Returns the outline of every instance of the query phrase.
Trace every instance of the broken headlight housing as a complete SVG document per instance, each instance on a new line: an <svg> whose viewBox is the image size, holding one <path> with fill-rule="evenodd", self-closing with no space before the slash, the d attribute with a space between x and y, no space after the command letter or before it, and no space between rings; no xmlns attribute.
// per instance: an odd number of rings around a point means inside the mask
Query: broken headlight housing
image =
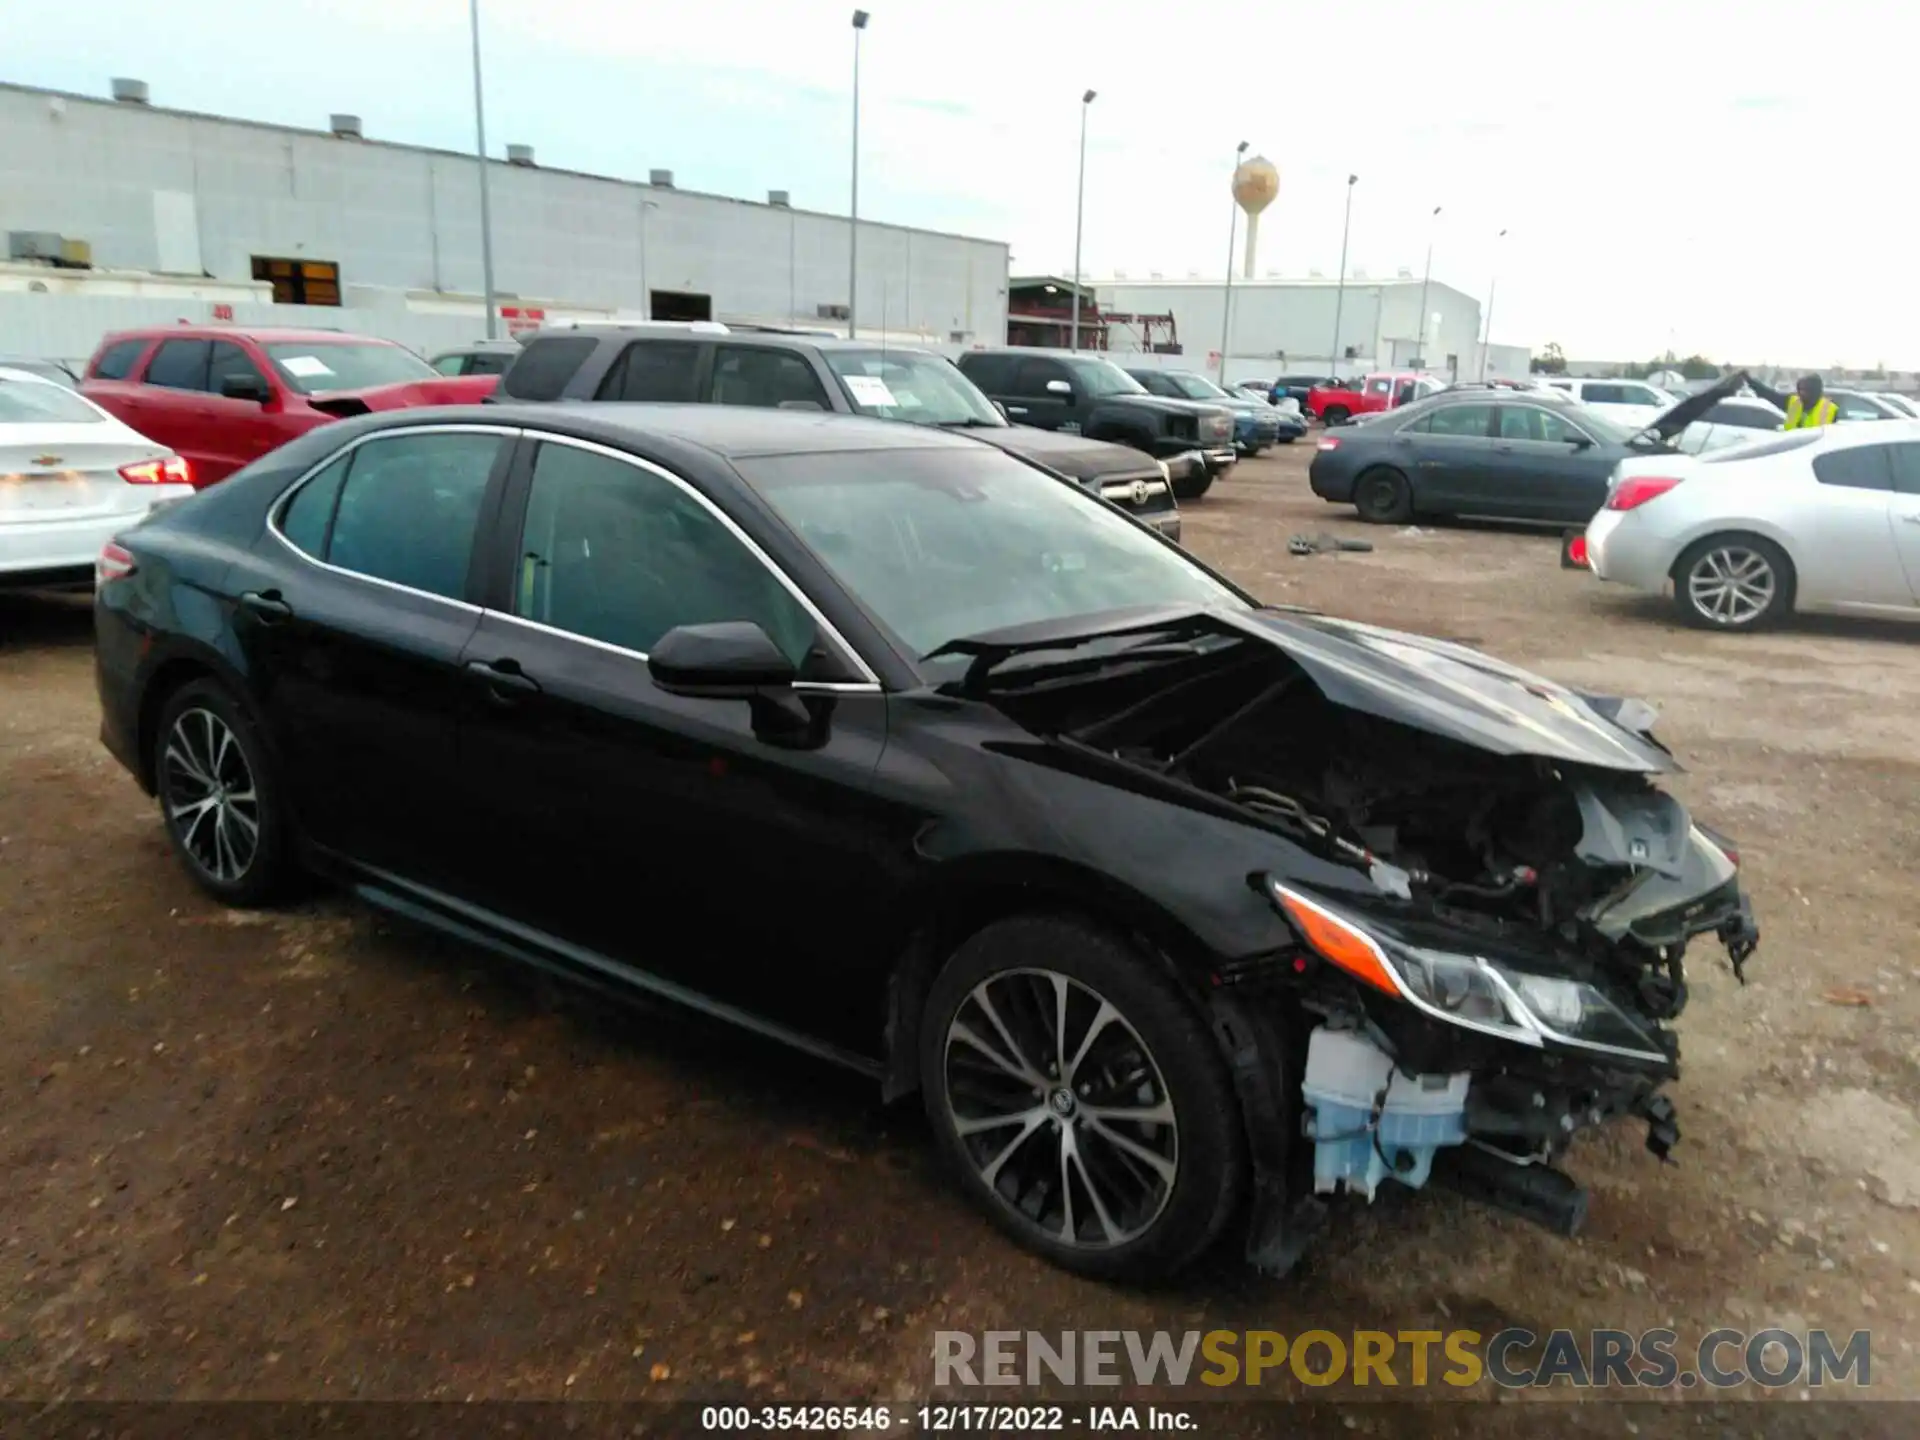
<svg viewBox="0 0 1920 1440"><path fill-rule="evenodd" d="M1304 893L1269 878L1269 893L1309 947L1324 959L1364 983L1411 1004L1432 1018L1537 1048L1551 1042L1647 1061L1667 1062L1670 1057L1657 1038L1601 991L1584 981L1519 970L1478 955L1413 946L1380 936Z"/></svg>

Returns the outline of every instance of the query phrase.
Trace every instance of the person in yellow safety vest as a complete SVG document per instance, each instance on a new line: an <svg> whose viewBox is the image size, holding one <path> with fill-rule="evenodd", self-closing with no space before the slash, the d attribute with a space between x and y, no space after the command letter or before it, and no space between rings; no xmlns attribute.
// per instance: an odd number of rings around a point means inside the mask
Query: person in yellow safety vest
<svg viewBox="0 0 1920 1440"><path fill-rule="evenodd" d="M1791 430L1834 424L1839 416L1835 402L1824 396L1823 380L1816 374L1807 374L1798 379L1793 394L1784 394L1748 377L1747 383L1754 393L1785 412L1784 430Z"/></svg>

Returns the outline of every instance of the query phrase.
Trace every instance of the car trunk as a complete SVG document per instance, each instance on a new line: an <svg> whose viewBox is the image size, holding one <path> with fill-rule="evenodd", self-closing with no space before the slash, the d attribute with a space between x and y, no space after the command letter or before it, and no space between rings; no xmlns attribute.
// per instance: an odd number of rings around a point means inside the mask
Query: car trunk
<svg viewBox="0 0 1920 1440"><path fill-rule="evenodd" d="M119 431L114 425L85 424L0 426L0 524L29 524L75 520L145 511L154 494L151 487L129 483L120 473L121 467L166 456L165 448L137 439L101 438ZM26 438L8 432L31 431Z"/></svg>

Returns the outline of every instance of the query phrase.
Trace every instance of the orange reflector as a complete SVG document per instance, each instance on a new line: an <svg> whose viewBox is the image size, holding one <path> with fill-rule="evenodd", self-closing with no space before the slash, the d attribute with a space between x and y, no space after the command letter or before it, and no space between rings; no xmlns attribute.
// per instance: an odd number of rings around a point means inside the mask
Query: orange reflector
<svg viewBox="0 0 1920 1440"><path fill-rule="evenodd" d="M1286 913L1313 950L1325 959L1360 980L1396 997L1401 994L1390 967L1378 944L1364 932L1303 897L1276 886L1275 893Z"/></svg>

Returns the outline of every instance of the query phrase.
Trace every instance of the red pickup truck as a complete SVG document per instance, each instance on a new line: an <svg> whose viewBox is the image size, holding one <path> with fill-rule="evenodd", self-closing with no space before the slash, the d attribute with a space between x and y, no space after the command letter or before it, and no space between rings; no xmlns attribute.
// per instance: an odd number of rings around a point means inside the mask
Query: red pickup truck
<svg viewBox="0 0 1920 1440"><path fill-rule="evenodd" d="M497 386L498 376L444 377L411 351L386 340L331 331L182 325L112 333L105 337L86 368L81 393L148 438L188 459L196 488L213 484L283 443L319 425L356 414L422 405L477 403Z"/></svg>
<svg viewBox="0 0 1920 1440"><path fill-rule="evenodd" d="M1350 377L1336 384L1315 387L1308 391L1305 407L1310 414L1330 426L1344 424L1356 415L1387 410L1436 392L1442 385L1435 377L1417 372L1381 372L1360 377Z"/></svg>

